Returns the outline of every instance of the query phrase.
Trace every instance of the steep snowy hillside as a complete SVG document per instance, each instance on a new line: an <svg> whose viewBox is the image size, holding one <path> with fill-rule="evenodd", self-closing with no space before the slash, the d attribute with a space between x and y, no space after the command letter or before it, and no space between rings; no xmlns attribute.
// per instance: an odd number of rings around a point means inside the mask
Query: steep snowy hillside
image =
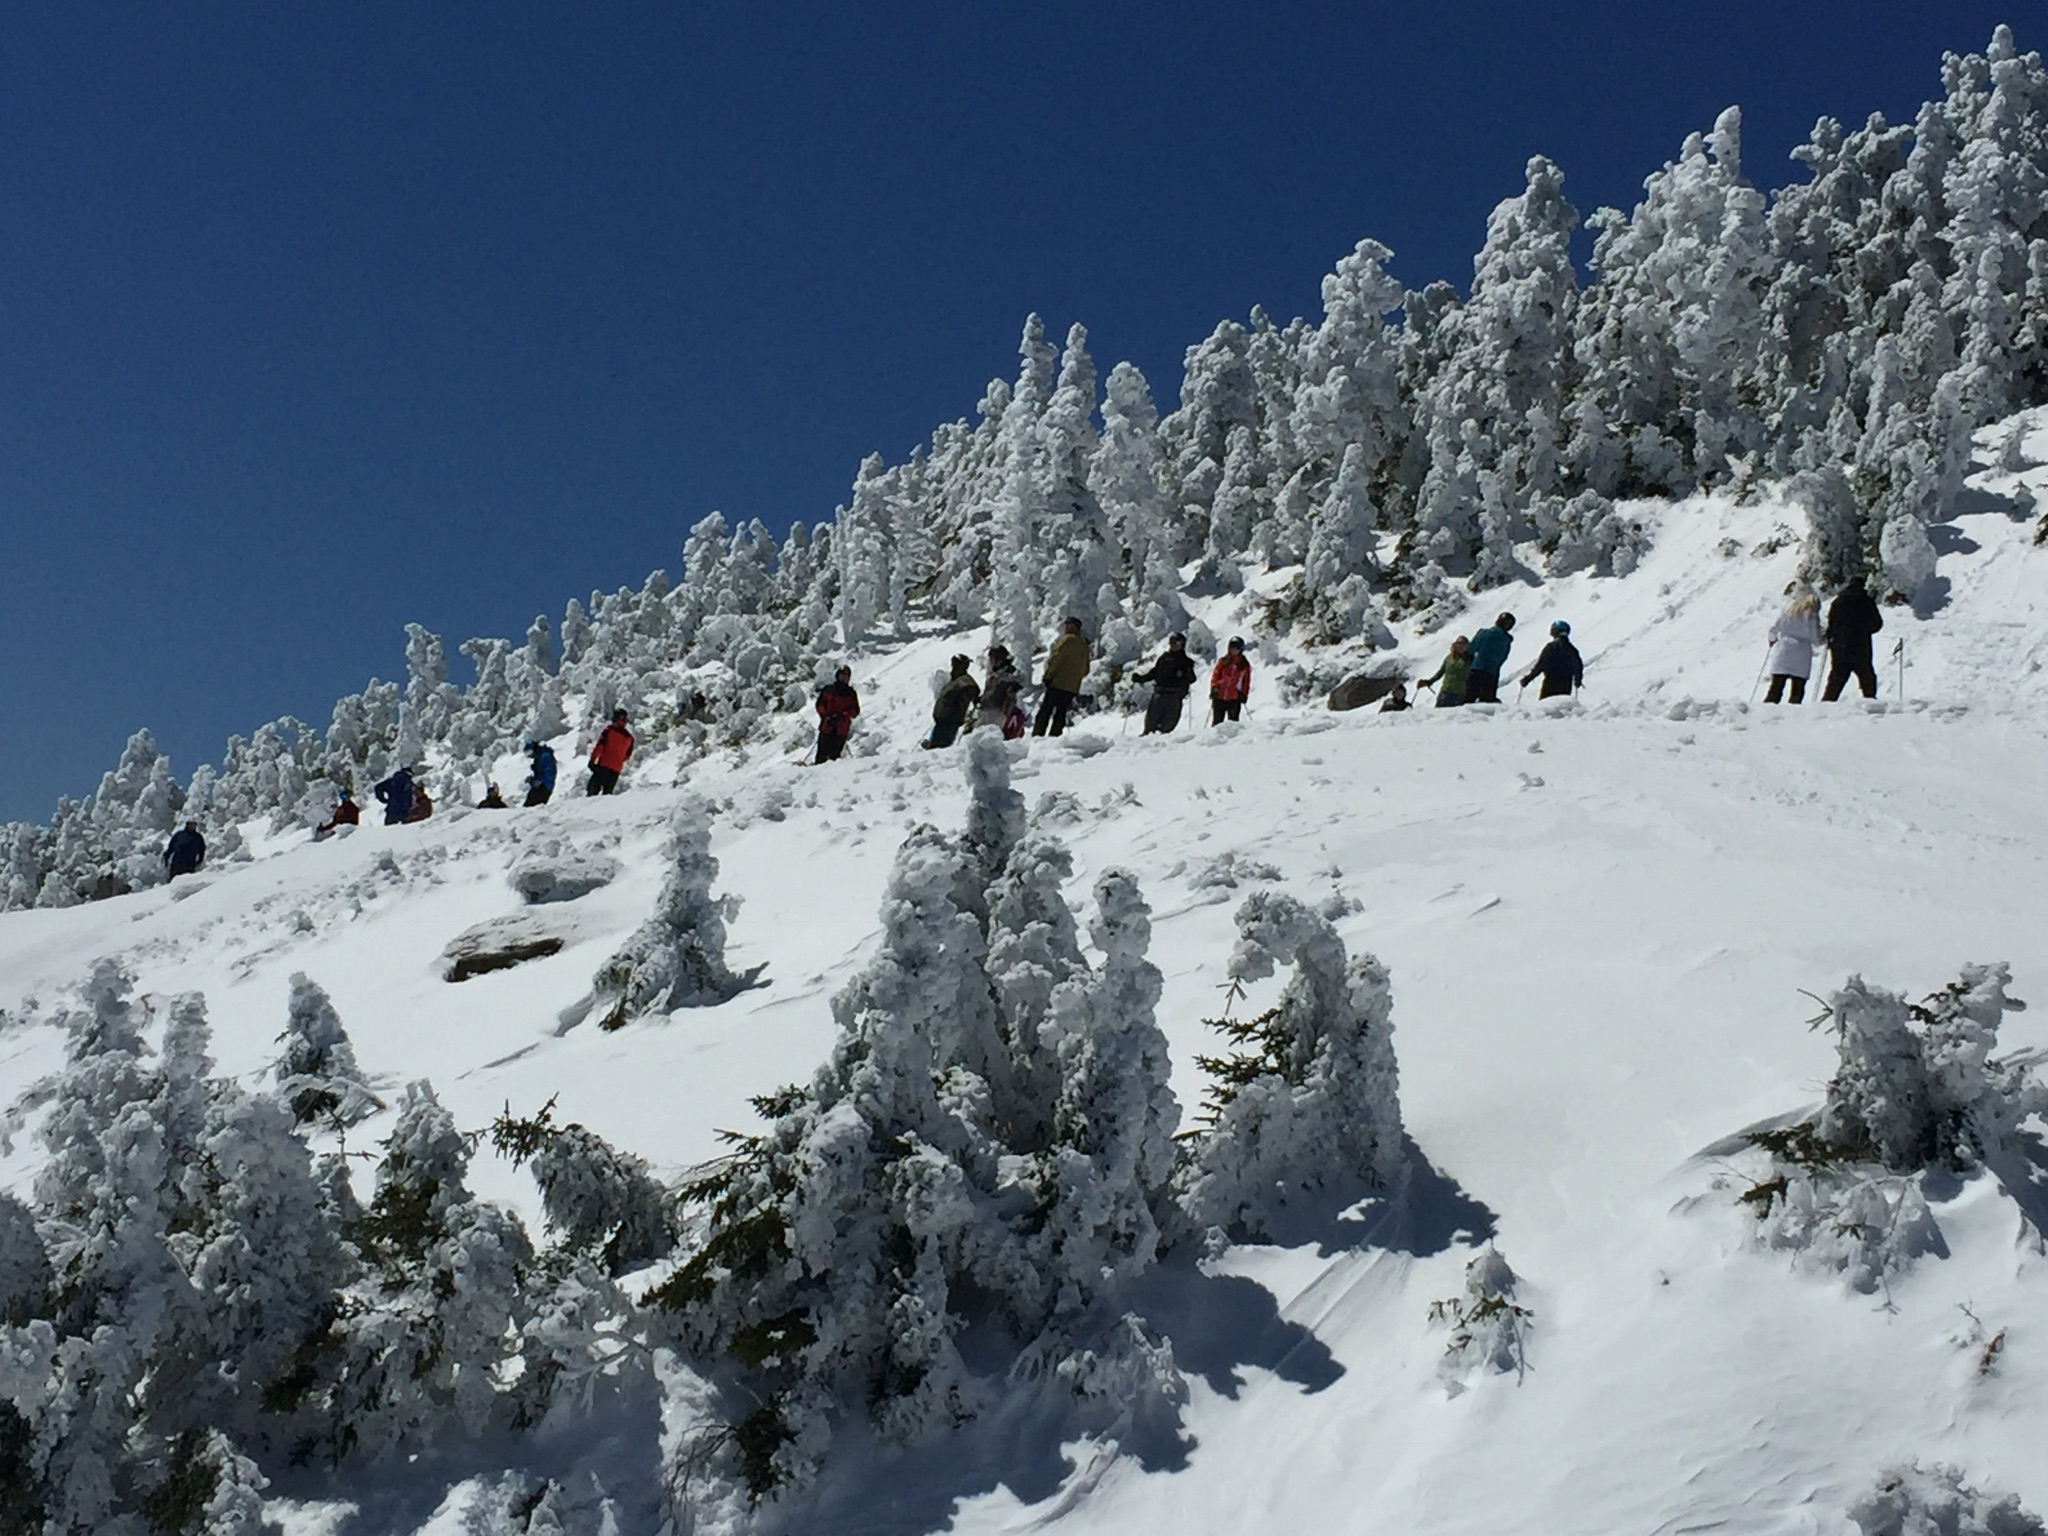
<svg viewBox="0 0 2048 1536"><path fill-rule="evenodd" d="M1798 561L1795 516L1772 505L1637 506L1652 547L1634 574L1497 590L1473 610L1515 609L1527 636L1565 615L1589 662L1580 700L1388 715L1276 703L1273 679L1298 657L1266 652L1244 724L1141 739L1132 720L1102 716L1015 749L1014 777L1037 826L1068 842L1076 906L1105 869L1129 870L1150 902L1174 1087L1189 1125L1206 1089L1195 1055L1220 1049L1204 1018L1269 1006L1277 980L1226 999L1235 908L1255 890L1286 891L1330 913L1350 952L1376 954L1391 974L1402 1115L1415 1154L1405 1185L1350 1213L1304 1208L1280 1240L1180 1251L1140 1289L1190 1388L1168 1432L1059 1445L1024 1384L969 1425L906 1450L842 1448L815 1490L763 1517L803 1531L1245 1531L1842 1532L1883 1469L1919 1460L2047 1509L2048 1364L2041 1331L2048 1154L1973 1177L1920 1180L1934 1236L1872 1289L1765 1243L1748 1191L1769 1169L1734 1133L1811 1108L1835 1069L1834 1039L1808 1021L1851 974L1917 999L1974 962L2008 960L2019 998L2044 991L2043 635L2048 633L2048 553L2002 471L1943 529L1936 600L1887 612L1880 658L1903 638L1877 702L1775 709L1749 704L1766 630ZM913 824L961 822L964 751L918 752L935 674L979 637L934 633L857 664L866 709L845 762L807 769L792 738L693 763L680 789L666 757L634 763L625 795L505 812L456 812L317 844L249 823L252 863L103 903L0 916L0 1092L9 1102L64 1066L55 1016L100 957L124 960L149 999L204 992L220 1071L254 1088L276 1055L293 974L325 988L383 1099L426 1077L464 1131L546 1104L675 1179L756 1121L749 1099L812 1076L836 1036L828 999L874 950L891 859ZM299 1532L660 1529L674 1486L651 1386L414 1460L320 1471L268 1464L270 1515ZM587 1007L594 972L655 905L668 817L685 792L712 802L718 892L738 897L726 959L760 981L728 1002L600 1030ZM1489 1242L1519 1276L1520 1370L1445 1365L1454 1324L1433 1316ZM562 943L555 954L455 983L443 951L470 928L523 911ZM524 909L507 876L520 861L567 848L616 860L618 877L580 899ZM0 1161L0 1187L30 1195L47 1114L32 1095ZM483 1150L469 1184L542 1229L533 1180ZM2048 1052L2048 1019L2010 1018L2002 1049ZM1403 663L1425 671L1458 626L1401 641ZM1257 595L1208 599L1200 617L1226 635ZM389 1109L346 1133L354 1153L391 1133Z"/></svg>

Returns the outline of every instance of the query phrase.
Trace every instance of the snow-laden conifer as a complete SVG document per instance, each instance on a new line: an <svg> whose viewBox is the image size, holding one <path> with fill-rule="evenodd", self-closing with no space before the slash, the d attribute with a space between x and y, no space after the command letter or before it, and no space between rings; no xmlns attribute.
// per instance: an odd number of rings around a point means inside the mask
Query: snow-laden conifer
<svg viewBox="0 0 2048 1536"><path fill-rule="evenodd" d="M1101 1427L1172 1407L1184 1392L1169 1347L1116 1305L1117 1289L1153 1262L1176 1115L1153 1009L1159 978L1143 957L1148 929L1143 901L1123 875L1098 882L1100 973L1087 966L1059 896L1065 852L1021 828L1000 742L969 758L975 808L961 838L920 827L901 848L882 901L883 935L874 957L832 1002L840 1036L813 1083L756 1101L770 1125L683 1191L703 1213L672 1275L649 1296L703 1377L706 1420L682 1447L692 1513L806 1484L849 1418L898 1443L971 1416L1002 1387L958 1352L963 1328L1008 1341L1023 1374L1064 1383L1083 1422Z"/></svg>
<svg viewBox="0 0 2048 1536"><path fill-rule="evenodd" d="M737 907L736 899L711 895L720 865L710 851L710 812L701 802L688 801L673 814L666 853L670 867L654 913L598 972L593 982L598 1016L605 1028L618 1028L633 1018L688 1007L712 1006L727 1000L744 988L747 979L728 970L725 961L726 925Z"/></svg>
<svg viewBox="0 0 2048 1536"><path fill-rule="evenodd" d="M1292 1195L1346 1181L1384 1189L1401 1168L1402 1141L1388 976L1382 964L1367 954L1352 960L1330 923L1290 896L1262 890L1248 897L1235 915L1240 937L1229 964L1233 982L1257 981L1271 975L1277 964L1293 968L1276 1007L1253 1020L1223 1026L1239 1049L1229 1057L1203 1061L1216 1080L1209 1102L1209 1125L1197 1135L1181 1179L1181 1205L1196 1226L1255 1234L1265 1232Z"/></svg>
<svg viewBox="0 0 2048 1536"><path fill-rule="evenodd" d="M291 976L287 1026L278 1039L283 1049L274 1070L278 1093L300 1124L310 1120L333 1121L345 1125L357 1123L384 1107L371 1090L355 1060L352 1045L328 994L302 973Z"/></svg>

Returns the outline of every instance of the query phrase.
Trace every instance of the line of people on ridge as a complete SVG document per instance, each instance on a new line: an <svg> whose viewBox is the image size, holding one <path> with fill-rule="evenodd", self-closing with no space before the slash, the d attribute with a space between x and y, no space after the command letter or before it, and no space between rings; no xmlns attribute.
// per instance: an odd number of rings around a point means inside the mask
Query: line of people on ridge
<svg viewBox="0 0 2048 1536"><path fill-rule="evenodd" d="M609 795L616 791L620 775L636 746L625 709L617 709L601 732L589 757L585 795ZM373 795L383 807L385 825L401 825L427 820L435 808L413 765L403 765L373 787ZM558 764L552 748L545 742L529 739L523 749L529 763L523 806L530 807L548 804L557 782ZM314 830L316 840L329 836L342 826L360 825L362 810L349 789L343 788L329 820ZM509 809L510 805L495 782L489 782L477 809Z"/></svg>
<svg viewBox="0 0 2048 1536"><path fill-rule="evenodd" d="M949 673L934 699L932 726L919 745L927 750L950 747L971 723L998 730L1007 740L1023 737L1028 727L1033 736L1060 736L1066 729L1091 665L1092 653L1080 619L1069 617L1051 647L1041 677L1041 695L1035 720L1026 715L1021 699L1025 680L1007 646L991 646L982 682L972 676L972 657L957 654L950 659ZM1153 685L1142 734L1168 734L1177 728L1197 675L1196 662L1186 653L1186 635L1176 633L1151 668L1131 674L1134 681ZM818 732L813 764L834 761L842 755L861 706L849 667L841 665L817 697ZM1234 637L1210 672L1211 724L1239 720L1251 687L1252 670L1243 639Z"/></svg>
<svg viewBox="0 0 2048 1536"><path fill-rule="evenodd" d="M1498 703L1500 678L1513 644L1516 615L1502 611L1492 623L1469 636L1455 637L1437 671L1415 685L1436 691L1436 708L1455 707L1470 703ZM1541 677L1540 699L1569 695L1584 687L1584 661L1570 638L1570 624L1561 618L1550 625L1549 639L1538 658L1519 680L1522 688ZM1382 707L1383 712L1410 708L1404 685L1397 683Z"/></svg>

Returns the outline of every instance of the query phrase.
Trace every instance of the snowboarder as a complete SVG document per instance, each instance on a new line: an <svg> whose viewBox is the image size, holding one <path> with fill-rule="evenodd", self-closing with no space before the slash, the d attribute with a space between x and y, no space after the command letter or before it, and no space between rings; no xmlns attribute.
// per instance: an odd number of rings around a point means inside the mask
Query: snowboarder
<svg viewBox="0 0 2048 1536"><path fill-rule="evenodd" d="M1789 685L1789 702L1794 705L1802 704L1816 651L1822 638L1818 617L1819 599L1812 591L1801 588L1792 597L1783 613L1775 620L1769 633L1771 648L1767 662L1770 678L1764 702L1774 705L1780 703Z"/></svg>
<svg viewBox="0 0 2048 1536"><path fill-rule="evenodd" d="M1867 591L1862 576L1851 577L1829 607L1824 633L1829 653L1829 670L1822 696L1823 701L1836 701L1849 677L1854 675L1864 698L1875 697L1876 687L1872 645L1873 636L1883 628L1883 621L1876 604Z"/></svg>
<svg viewBox="0 0 2048 1536"><path fill-rule="evenodd" d="M1380 712L1399 712L1408 710L1413 707L1408 698L1405 683L1397 681L1380 706Z"/></svg>
<svg viewBox="0 0 2048 1536"><path fill-rule="evenodd" d="M1520 686L1524 688L1540 675L1543 680L1538 699L1570 695L1583 685L1583 663L1580 654L1570 640L1570 626L1566 621L1556 620L1550 627L1550 639L1534 664L1522 677Z"/></svg>
<svg viewBox="0 0 2048 1536"><path fill-rule="evenodd" d="M1248 699L1252 673L1251 665L1245 654L1245 641L1234 636L1229 642L1226 652L1213 666L1209 686L1213 725L1221 724L1225 719L1236 721L1240 719L1243 706Z"/></svg>
<svg viewBox="0 0 2048 1536"><path fill-rule="evenodd" d="M1436 691L1436 708L1455 707L1464 704L1471 666L1469 640L1462 635L1453 639L1446 655L1435 675L1417 682L1417 688L1431 688Z"/></svg>
<svg viewBox="0 0 2048 1536"><path fill-rule="evenodd" d="M167 871L167 880L174 880L180 876L196 872L203 866L207 846L195 820L187 820L179 831L173 833L161 857Z"/></svg>
<svg viewBox="0 0 2048 1536"><path fill-rule="evenodd" d="M1150 669L1132 673L1133 681L1153 683L1153 693L1147 709L1143 734L1170 733L1178 727L1185 700L1195 681L1196 669L1194 661L1186 653L1186 635L1174 634L1169 639L1168 648Z"/></svg>
<svg viewBox="0 0 2048 1536"><path fill-rule="evenodd" d="M1086 679L1091 662L1091 652L1078 617L1069 617L1064 621L1062 634L1053 642L1042 676L1043 694L1033 727L1033 736L1059 736L1067 725L1069 711Z"/></svg>
<svg viewBox="0 0 2048 1536"><path fill-rule="evenodd" d="M954 655L950 662L950 675L936 696L933 711L933 726L922 744L927 748L941 748L951 745L965 724L980 698L980 689L971 676L971 659L964 655Z"/></svg>
<svg viewBox="0 0 2048 1536"><path fill-rule="evenodd" d="M478 809L500 809L509 808L498 786L494 783L488 783L486 793L478 805Z"/></svg>
<svg viewBox="0 0 2048 1536"><path fill-rule="evenodd" d="M593 747L589 760L589 777L586 789L586 796L609 795L615 792L621 773L634 749L635 740L627 726L628 715L624 709L615 709Z"/></svg>
<svg viewBox="0 0 2048 1536"><path fill-rule="evenodd" d="M822 688L815 702L819 723L814 765L836 760L841 756L851 731L853 721L860 713L859 697L851 682L851 667L842 665L836 669L833 681Z"/></svg>
<svg viewBox="0 0 2048 1536"><path fill-rule="evenodd" d="M998 645L990 649L979 704L981 725L997 727L1006 739L1013 739L1022 734L1023 719L1018 700L1023 681L1007 648Z"/></svg>
<svg viewBox="0 0 2048 1536"><path fill-rule="evenodd" d="M316 829L314 835L316 841L333 834L340 826L357 826L360 822L360 806L353 800L351 791L343 789L328 821Z"/></svg>
<svg viewBox="0 0 2048 1536"><path fill-rule="evenodd" d="M556 782L557 766L555 755L546 743L531 740L526 743L525 751L530 763L526 784L527 790L524 805L530 807L547 804L550 799Z"/></svg>
<svg viewBox="0 0 2048 1536"><path fill-rule="evenodd" d="M1464 698L1469 703L1498 703L1499 677L1512 645L1513 614L1502 612L1494 624L1480 629L1471 638L1469 644L1470 670L1467 677Z"/></svg>
<svg viewBox="0 0 2048 1536"><path fill-rule="evenodd" d="M373 787L373 795L385 806L385 825L400 825L411 819L417 791L411 766L402 765L391 775Z"/></svg>

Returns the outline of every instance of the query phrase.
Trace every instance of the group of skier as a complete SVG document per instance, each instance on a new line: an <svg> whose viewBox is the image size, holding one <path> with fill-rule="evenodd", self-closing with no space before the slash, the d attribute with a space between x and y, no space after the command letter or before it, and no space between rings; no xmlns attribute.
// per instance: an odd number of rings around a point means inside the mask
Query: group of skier
<svg viewBox="0 0 2048 1536"><path fill-rule="evenodd" d="M1768 636L1769 652L1764 665L1770 676L1764 702L1802 704L1818 648L1825 643L1830 661L1821 697L1824 703L1837 700L1851 676L1865 699L1876 696L1873 638L1883 627L1883 618L1862 577L1852 577L1830 604L1824 627L1819 619L1820 599L1806 586L1795 587L1785 609L1774 622Z"/></svg>
<svg viewBox="0 0 2048 1536"><path fill-rule="evenodd" d="M1516 616L1503 611L1494 622L1471 635L1455 637L1435 674L1417 681L1417 687L1435 690L1437 708L1455 707L1470 703L1498 703L1500 675L1512 647ZM1521 676L1520 685L1523 689L1540 678L1539 698L1570 696L1584 685L1584 661L1570 638L1570 623L1561 619L1552 622L1547 643L1532 666ZM1409 708L1404 689L1397 684L1382 711Z"/></svg>
<svg viewBox="0 0 2048 1536"><path fill-rule="evenodd" d="M1861 577L1849 579L1821 623L1819 597L1800 585L1768 632L1766 704L1803 703L1816 652L1824 643L1830 660L1822 700L1836 701L1852 676L1866 699L1877 692L1872 639L1884 622ZM1024 678L1008 648L990 648L982 682L974 680L970 656L955 655L934 702L932 728L920 744L927 749L950 747L972 720L1013 740L1025 734ZM1437 671L1414 686L1435 691L1436 708L1497 702L1501 674L1513 645L1514 614L1502 611L1492 624L1453 639ZM1092 653L1080 619L1069 617L1051 646L1040 680L1040 701L1029 731L1036 736L1061 736L1090 670ZM1142 734L1175 732L1198 674L1184 634L1173 634L1159 657L1131 680L1152 685ZM814 763L830 762L841 757L861 708L850 667L842 665L816 697L818 729ZM1540 678L1539 698L1571 695L1584 685L1584 663L1565 620L1553 621L1545 647L1519 681L1522 689ZM1211 725L1239 720L1251 690L1252 668L1243 639L1233 637L1209 673ZM636 744L624 709L615 709L590 752L585 795L612 795ZM408 764L373 786L388 826L425 820L434 804ZM556 756L546 743L530 739L523 748L529 762L524 806L548 804L557 780ZM194 820L172 835L162 857L169 879L196 871L203 865L207 845ZM345 788L316 839L360 822L361 809ZM1396 682L1381 704L1382 713L1413 708L1405 683ZM478 808L509 808L494 782Z"/></svg>

